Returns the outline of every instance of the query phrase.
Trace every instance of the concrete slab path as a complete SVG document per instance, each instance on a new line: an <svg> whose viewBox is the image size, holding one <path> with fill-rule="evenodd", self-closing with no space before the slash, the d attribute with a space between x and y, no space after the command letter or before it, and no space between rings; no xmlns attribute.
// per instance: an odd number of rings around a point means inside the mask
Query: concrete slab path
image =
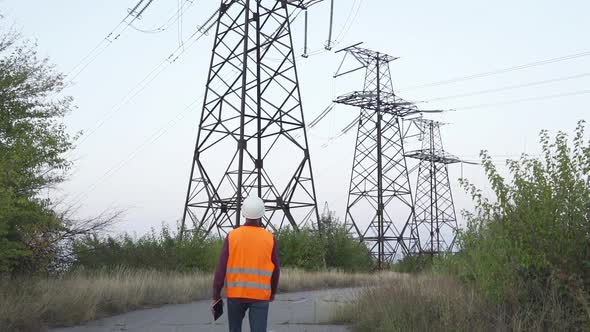
<svg viewBox="0 0 590 332"><path fill-rule="evenodd" d="M153 332L228 331L227 318L225 313L217 322L213 322L210 312L210 300L174 305L168 305L158 308L139 310L90 322L81 326L51 329L50 332L111 332L115 331L144 332ZM268 332L345 332L349 331L348 327L328 324L330 316L338 307L345 304L355 297L359 290L353 289L334 289L318 291L278 294L275 300L270 307ZM243 323L243 332L250 332L247 313Z"/></svg>

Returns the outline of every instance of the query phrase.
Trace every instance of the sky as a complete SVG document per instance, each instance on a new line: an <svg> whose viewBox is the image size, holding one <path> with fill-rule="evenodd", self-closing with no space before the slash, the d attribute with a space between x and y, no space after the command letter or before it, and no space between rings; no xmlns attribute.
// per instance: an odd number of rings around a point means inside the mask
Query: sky
<svg viewBox="0 0 590 332"><path fill-rule="evenodd" d="M13 24L25 37L37 42L40 55L49 57L59 71L68 74L69 86L64 93L74 97L76 108L65 120L71 133L84 131L76 150L69 155L75 162L68 181L46 195L78 206L80 218L115 209L127 211L113 232L127 231L140 235L164 223L173 225L182 215L212 45L212 34L190 38L220 4L217 0L168 1L158 0L130 28L119 24L137 0L76 1L72 0L35 1L1 0L0 4L5 26ZM589 1L558 2L545 0L497 1L403 1L337 0L334 14L334 50L359 42L365 47L398 57L390 66L396 93L404 99L416 101L421 108L453 110L428 117L448 124L441 128L445 150L466 160L477 160L481 149L488 150L503 173L505 158L516 158L523 152L534 155L539 152L538 135L541 130L572 132L578 120L590 118L590 38ZM319 209L327 202L340 218L344 217L354 148L355 130L337 139L330 139L358 115L358 110L338 105L321 123L308 132ZM338 95L362 88L362 75L332 79L342 55L322 50L328 37L329 3L325 1L309 9L309 48L313 55L306 59L299 57L297 63L305 120L312 120ZM459 187L458 180L462 175L489 195L493 195L480 166L450 165L449 171L457 212L474 209L470 197ZM300 16L293 24L293 37L296 54L303 54L303 21ZM510 71L502 69L571 55L577 56ZM453 79L491 72L497 74L462 80ZM169 64L165 59L177 49L178 60ZM107 43L104 38L115 28L116 32ZM182 16L176 21L179 6L183 6ZM529 99L518 104L510 101Z"/></svg>

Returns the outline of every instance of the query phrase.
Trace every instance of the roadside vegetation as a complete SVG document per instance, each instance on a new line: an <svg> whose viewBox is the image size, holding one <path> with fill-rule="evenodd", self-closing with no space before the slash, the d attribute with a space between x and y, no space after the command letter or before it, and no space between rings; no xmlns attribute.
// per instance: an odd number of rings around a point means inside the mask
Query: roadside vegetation
<svg viewBox="0 0 590 332"><path fill-rule="evenodd" d="M34 276L16 275L0 279L0 331L35 331L50 326L67 326L136 309L211 298L213 272L218 259L222 243L221 239L201 237L189 237L179 241L176 233L163 226L159 232L154 231L137 239L127 234L113 236L90 235L77 239L73 246L73 261L66 270L58 273L38 274ZM286 255L281 263L282 269L279 292L289 292L318 289L367 286L399 279L400 275L393 272L374 274L369 273L370 262L358 262L360 266L351 266L330 258L329 248L340 247L338 254L349 255L352 262L362 256L365 261L370 259L367 249L348 237L344 237L340 226L335 225L333 239L328 231L322 236L310 230L304 230L298 233L289 231L278 235L281 253L293 251L298 255ZM307 241L305 250L300 247L301 241ZM312 265L304 258L313 256Z"/></svg>
<svg viewBox="0 0 590 332"><path fill-rule="evenodd" d="M176 303L184 303L211 298L212 274L203 272L186 272L143 270L132 268L121 268L112 270L77 271L58 277L41 277L24 279L0 280L0 331L38 331L49 326L69 326L104 317L137 309ZM331 287L355 287L394 282L404 276L391 272L378 274L362 273L348 274L337 271L324 271L308 272L296 269L286 269L282 271L279 292L287 292L320 289Z"/></svg>
<svg viewBox="0 0 590 332"><path fill-rule="evenodd" d="M480 190L466 180L462 180L463 187L472 195L477 209L472 213L465 212L468 225L459 235L460 251L441 257L410 257L394 266L397 270L415 273L414 277L405 279L398 285L387 285L369 290L336 318L354 324L356 331L428 331L434 326L443 331L518 331L589 330L590 324L590 143L584 140L584 123L580 122L571 141L566 134L559 132L553 140L545 130L539 135L543 153L539 159L523 155L520 160L508 161L510 173L506 178L500 175L490 157L483 151L482 163L495 194L495 198L485 198Z"/></svg>
<svg viewBox="0 0 590 332"><path fill-rule="evenodd" d="M201 234L185 236L181 241L178 236L178 229L172 230L164 224L160 230L153 229L150 233L137 238L127 234L112 236L88 235L78 238L72 246L75 257L71 268L90 270L117 269L121 267L165 271L189 272L197 270L212 273L216 266L224 239L217 237L206 237ZM310 227L299 231L288 229L276 234L281 266L313 271L330 270L338 270L344 272L367 272L372 266L371 255L367 248L350 237L341 223L330 214L320 217L322 233Z"/></svg>

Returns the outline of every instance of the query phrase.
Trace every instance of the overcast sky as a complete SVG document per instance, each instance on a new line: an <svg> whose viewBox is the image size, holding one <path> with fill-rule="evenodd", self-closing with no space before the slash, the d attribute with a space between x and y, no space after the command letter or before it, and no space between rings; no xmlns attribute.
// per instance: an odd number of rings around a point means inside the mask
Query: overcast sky
<svg viewBox="0 0 590 332"><path fill-rule="evenodd" d="M475 160L481 149L488 149L500 165L508 157L517 157L521 152L538 153L537 137L540 129L572 131L578 119L589 119L590 90L590 3L586 1L467 1L410 1L338 0L336 4L334 35L339 47L363 41L365 47L400 57L390 64L394 86L401 97L415 101L439 99L419 106L426 109L456 109L433 118L449 124L443 128L443 142L447 151L468 160ZM181 21L168 20L177 13L178 1L155 0L139 21L111 43L103 43L84 70L72 72L73 82L66 92L74 97L78 109L66 119L70 130L86 132L72 156L76 161L70 180L50 195L81 204L80 214L88 216L113 208L125 209L128 213L116 228L141 234L163 222L174 223L182 213L212 43L211 35L194 42L190 37L220 3L216 0L195 0L185 3ZM50 57L60 71L68 73L80 63L126 15L137 0L113 0L91 1L61 0L46 1L2 0L2 11L6 23L14 23L26 37L37 40L41 54ZM358 110L339 106L308 134L320 210L326 201L341 218L344 214L354 148L355 130L336 140L329 140L358 114ZM309 121L322 111L337 95L362 88L362 75L336 80L332 78L342 54L316 52L307 59L298 58L298 65L305 118ZM310 50L321 50L327 38L328 2L310 9ZM428 84L576 54L569 59L451 83ZM462 166L452 165L450 171L457 211L473 208L470 200L457 185ZM489 187L479 166L463 165L463 175L489 193ZM299 18L293 26L296 54L302 54L303 20ZM157 67L182 43L185 50L174 64ZM156 67L163 71L141 90L136 87ZM509 101L538 97L548 98L517 103ZM492 89L501 91L471 94Z"/></svg>

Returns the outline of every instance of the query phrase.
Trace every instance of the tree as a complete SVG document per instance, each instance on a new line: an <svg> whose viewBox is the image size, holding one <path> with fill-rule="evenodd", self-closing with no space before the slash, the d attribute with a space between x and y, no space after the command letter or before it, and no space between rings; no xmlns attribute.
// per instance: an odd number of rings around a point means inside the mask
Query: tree
<svg viewBox="0 0 590 332"><path fill-rule="evenodd" d="M67 133L62 119L73 109L71 96L61 96L65 85L64 76L56 71L47 58L40 58L33 43L24 40L12 30L0 35L0 273L27 273L51 270L55 268L56 259L65 253L64 241L81 234L104 228L114 219L115 215L103 216L79 223L67 217L68 213L57 213L50 199L41 199L39 194L43 189L50 188L63 181L72 163L65 158L66 153L72 149L76 138Z"/></svg>

